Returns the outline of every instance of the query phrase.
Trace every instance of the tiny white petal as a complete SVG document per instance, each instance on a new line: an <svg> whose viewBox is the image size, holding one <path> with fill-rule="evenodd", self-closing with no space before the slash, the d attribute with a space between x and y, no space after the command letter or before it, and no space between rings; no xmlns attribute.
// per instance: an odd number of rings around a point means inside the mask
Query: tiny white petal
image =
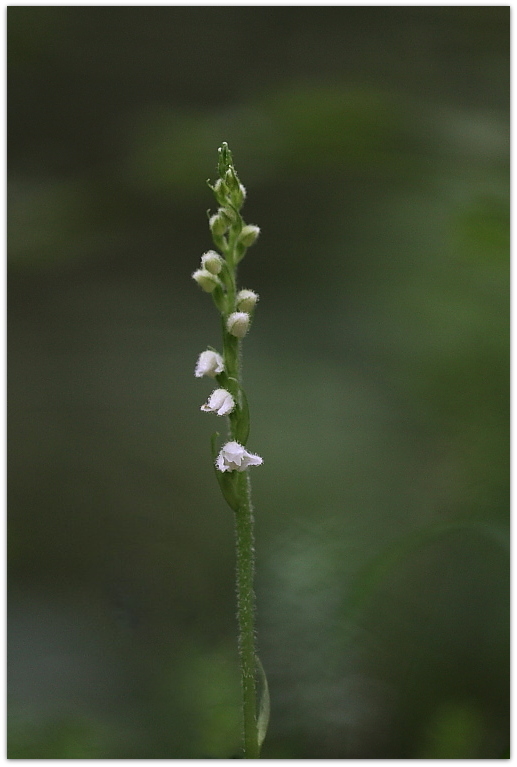
<svg viewBox="0 0 517 767"><path fill-rule="evenodd" d="M200 354L196 364L195 373L196 377L208 376L213 378L220 373L224 371L224 362L222 356L211 350L206 350Z"/></svg>
<svg viewBox="0 0 517 767"><path fill-rule="evenodd" d="M224 472L228 470L225 465L222 453L221 451L217 457L217 458L215 463L216 467L219 471Z"/></svg>
<svg viewBox="0 0 517 767"><path fill-rule="evenodd" d="M228 394L225 398L222 404L217 411L218 416L224 416L229 414L233 411L235 407L235 403L233 398L231 394Z"/></svg>
<svg viewBox="0 0 517 767"><path fill-rule="evenodd" d="M246 453L245 458L246 462L246 466L253 466L260 465L263 463L263 459L259 456L255 454L249 453L247 450Z"/></svg>

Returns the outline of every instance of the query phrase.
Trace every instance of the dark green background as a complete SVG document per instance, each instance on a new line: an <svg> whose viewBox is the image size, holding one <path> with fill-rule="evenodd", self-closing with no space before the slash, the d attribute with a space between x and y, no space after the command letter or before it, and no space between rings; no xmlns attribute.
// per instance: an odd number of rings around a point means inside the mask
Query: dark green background
<svg viewBox="0 0 517 767"><path fill-rule="evenodd" d="M224 758L240 754L232 515L220 497L211 466L209 437L221 422L198 411L212 388L192 375L197 356L208 344L219 345L218 313L189 277L211 242L204 213L214 202L204 180L215 178L217 146L228 140L248 195L243 215L263 231L241 267L242 284L261 295L252 332L245 342L245 381L253 419L249 448L265 458L253 475L257 523L258 642L271 687L272 715L264 758L498 758L508 750L508 176L509 7L382 7L15 7L8 8L9 312L9 756L21 758Z"/></svg>

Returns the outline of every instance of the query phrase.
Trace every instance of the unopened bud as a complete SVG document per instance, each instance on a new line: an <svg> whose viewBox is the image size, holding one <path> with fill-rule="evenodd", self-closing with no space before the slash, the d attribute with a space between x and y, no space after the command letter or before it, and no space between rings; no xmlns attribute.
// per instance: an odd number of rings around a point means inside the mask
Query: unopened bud
<svg viewBox="0 0 517 767"><path fill-rule="evenodd" d="M235 209L230 205L224 207L219 209L219 213L222 217L227 219L230 224L232 224L236 222L238 218L238 215Z"/></svg>
<svg viewBox="0 0 517 767"><path fill-rule="evenodd" d="M229 333L238 338L243 338L246 334L249 328L250 320L250 315L246 312L239 311L231 313L227 320L227 328Z"/></svg>
<svg viewBox="0 0 517 767"><path fill-rule="evenodd" d="M202 268L195 271L192 275L192 277L202 289L206 292L211 293L220 283L220 282L217 276L213 274L205 268Z"/></svg>
<svg viewBox="0 0 517 767"><path fill-rule="evenodd" d="M202 268L209 271L211 274L216 275L220 273L223 264L223 260L219 254L213 250L209 250L204 254L202 255L201 262Z"/></svg>
<svg viewBox="0 0 517 767"><path fill-rule="evenodd" d="M254 244L258 237L260 232L260 228L255 225L245 225L242 229L239 235L238 239L238 243L242 245L247 248Z"/></svg>
<svg viewBox="0 0 517 767"><path fill-rule="evenodd" d="M209 222L209 226L213 235L217 237L217 236L223 236L229 227L230 223L227 217L226 217L222 208L220 208L218 212L210 217Z"/></svg>
<svg viewBox="0 0 517 767"><path fill-rule="evenodd" d="M228 188L223 179L220 178L216 180L213 189L213 191L217 200L219 204L223 205L226 201L229 192Z"/></svg>
<svg viewBox="0 0 517 767"><path fill-rule="evenodd" d="M251 290L244 289L244 290L239 291L236 297L236 308L240 311L250 313L254 308L259 298L258 294Z"/></svg>
<svg viewBox="0 0 517 767"><path fill-rule="evenodd" d="M239 181L236 172L232 166L228 168L225 174L224 179L229 190L233 191L239 188Z"/></svg>

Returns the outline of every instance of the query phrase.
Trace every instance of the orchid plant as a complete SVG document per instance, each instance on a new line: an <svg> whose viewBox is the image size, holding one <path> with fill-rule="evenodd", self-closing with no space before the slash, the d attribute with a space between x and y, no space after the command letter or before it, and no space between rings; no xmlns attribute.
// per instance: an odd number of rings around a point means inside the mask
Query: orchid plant
<svg viewBox="0 0 517 767"><path fill-rule="evenodd" d="M218 432L212 436L212 450L215 474L224 498L234 513L236 537L236 567L238 639L242 689L243 731L244 758L258 758L269 718L269 697L266 678L255 649L254 538L254 524L249 467L260 466L264 459L246 449L250 428L248 403L242 384L242 341L250 329L259 295L251 289L237 289L237 267L249 247L255 243L260 233L259 226L245 223L240 213L246 197L246 190L239 180L228 145L224 142L219 149L218 178L213 185L208 181L219 207L215 214L209 216L209 225L215 249L202 254L200 267L191 275L201 289L211 295L222 321L222 353L211 347L200 353L195 369L195 376L214 378L218 386L210 395L200 410L228 418L228 440L217 450ZM258 680L262 691L258 705Z"/></svg>

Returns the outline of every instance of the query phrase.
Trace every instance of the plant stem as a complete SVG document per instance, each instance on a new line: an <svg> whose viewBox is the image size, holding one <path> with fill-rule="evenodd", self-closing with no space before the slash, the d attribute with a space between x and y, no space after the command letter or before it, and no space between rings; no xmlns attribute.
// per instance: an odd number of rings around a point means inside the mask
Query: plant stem
<svg viewBox="0 0 517 767"><path fill-rule="evenodd" d="M251 498L251 484L248 470L237 475L237 493L240 500L239 507L235 513L237 612L239 635L238 641L241 675L244 742L244 758L259 758L257 718L256 683L255 621L255 603L254 582L255 560L254 537L254 519ZM225 358L229 374L239 382L235 395L240 398L241 374L241 366L240 343L223 329ZM230 424L230 437L235 440L235 427Z"/></svg>
<svg viewBox="0 0 517 767"><path fill-rule="evenodd" d="M239 476L239 493L242 503L235 515L236 526L237 580L237 599L239 634L239 648L243 702L244 758L259 758L259 752L257 721L255 635L254 625L255 615L255 596L253 586L255 563L253 510L251 500L251 488L248 470Z"/></svg>
<svg viewBox="0 0 517 767"><path fill-rule="evenodd" d="M241 675L244 746L244 758L259 758L257 718L255 629L255 602L254 583L255 561L254 536L254 518L251 497L251 484L248 470L237 474L237 494L241 502L235 513L237 610L239 633L238 643ZM223 330L225 361L229 375L239 383L234 393L240 401L240 389L242 379L240 345L237 339L226 332L223 321ZM230 422L230 438L235 439L235 425Z"/></svg>

